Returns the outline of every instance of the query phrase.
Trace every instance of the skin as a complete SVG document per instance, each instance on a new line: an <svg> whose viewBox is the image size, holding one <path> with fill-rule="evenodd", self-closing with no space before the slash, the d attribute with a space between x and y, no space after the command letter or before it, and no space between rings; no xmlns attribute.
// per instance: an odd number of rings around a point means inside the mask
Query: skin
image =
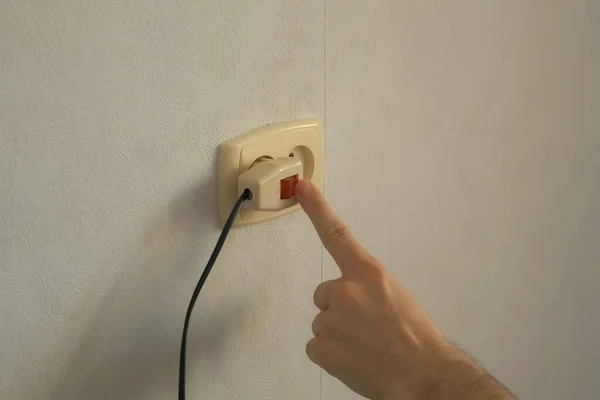
<svg viewBox="0 0 600 400"><path fill-rule="evenodd" d="M451 399L515 399L515 397L464 353L451 345L408 290L398 283L382 264L366 251L331 208L320 191L308 181L300 181L296 188L296 197L313 224L322 242L341 270L341 278L321 283L314 292L314 302L320 311L313 321L312 328L314 336L307 344L306 352L310 360L341 381L358 394L374 400Z"/></svg>

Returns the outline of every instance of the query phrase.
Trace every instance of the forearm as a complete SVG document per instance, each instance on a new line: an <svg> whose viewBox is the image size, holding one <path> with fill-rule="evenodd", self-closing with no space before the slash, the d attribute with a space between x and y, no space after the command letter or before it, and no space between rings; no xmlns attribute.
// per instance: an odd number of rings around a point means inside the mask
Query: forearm
<svg viewBox="0 0 600 400"><path fill-rule="evenodd" d="M434 400L439 399L484 400L482 399L512 400L516 398L513 395L466 354L452 346L448 346L440 356L439 367L437 373L429 379L421 389L418 399L429 399Z"/></svg>
<svg viewBox="0 0 600 400"><path fill-rule="evenodd" d="M385 400L396 400L400 399L423 400L516 400L515 396L507 389L490 375L473 360L468 355L448 344L431 356L424 374L419 378L410 383L405 382L386 396Z"/></svg>

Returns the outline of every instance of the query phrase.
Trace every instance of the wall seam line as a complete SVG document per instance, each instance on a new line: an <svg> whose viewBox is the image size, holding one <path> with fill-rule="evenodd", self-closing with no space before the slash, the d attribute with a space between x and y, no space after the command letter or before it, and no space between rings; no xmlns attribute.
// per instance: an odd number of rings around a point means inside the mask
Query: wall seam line
<svg viewBox="0 0 600 400"><path fill-rule="evenodd" d="M324 137L323 144L325 157L326 155L327 120L327 0L323 0L323 80L323 127ZM324 278L324 247L321 243L321 277L320 281L323 282ZM320 367L320 400L323 400L323 369ZM326 179L325 180L326 164L325 162L323 172L323 193L325 193Z"/></svg>

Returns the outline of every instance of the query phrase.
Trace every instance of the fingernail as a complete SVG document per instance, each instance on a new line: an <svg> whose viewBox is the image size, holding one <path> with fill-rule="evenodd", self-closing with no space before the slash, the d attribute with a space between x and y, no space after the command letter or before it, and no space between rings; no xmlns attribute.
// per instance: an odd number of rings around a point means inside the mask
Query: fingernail
<svg viewBox="0 0 600 400"><path fill-rule="evenodd" d="M305 197L310 195L312 191L312 184L310 181L306 180L302 180L296 185L295 192L297 196L301 197Z"/></svg>

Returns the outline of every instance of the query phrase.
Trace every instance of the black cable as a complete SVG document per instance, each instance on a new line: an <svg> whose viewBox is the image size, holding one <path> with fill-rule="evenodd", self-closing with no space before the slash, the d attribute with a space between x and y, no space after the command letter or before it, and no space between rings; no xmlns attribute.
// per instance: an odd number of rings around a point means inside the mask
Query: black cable
<svg viewBox="0 0 600 400"><path fill-rule="evenodd" d="M193 308L201 290L225 242L229 232L238 213L243 205L250 197L251 193L249 189L246 189L236 202L226 222L215 247L209 259L195 288L186 313L180 350L179 371L179 387L178 385L179 400L185 400L185 379L186 353L187 333Z"/></svg>

